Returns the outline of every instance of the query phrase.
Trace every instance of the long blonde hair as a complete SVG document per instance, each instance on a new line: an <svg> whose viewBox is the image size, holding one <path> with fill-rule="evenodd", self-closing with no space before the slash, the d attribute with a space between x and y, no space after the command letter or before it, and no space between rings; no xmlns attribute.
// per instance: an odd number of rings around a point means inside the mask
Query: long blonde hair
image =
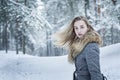
<svg viewBox="0 0 120 80"><path fill-rule="evenodd" d="M70 25L65 29L62 31L58 32L55 34L56 40L55 44L58 46L65 48L67 48L69 52L68 57L68 61L72 63L73 61L74 63L74 59L77 54L78 56L78 53L80 53L88 42L96 41L99 45L100 44L102 43L101 37L100 39L99 35L92 27L85 17L81 16L79 17L75 17L72 21ZM77 20L78 21L81 20L85 22L87 26L88 30L86 34L88 36L83 36L83 38L79 39L76 35L74 31L74 24ZM89 35L96 36L97 36L97 39L95 36L95 40L92 36L92 40L91 37L91 36ZM93 35L91 34L94 33ZM89 39L90 37L90 41Z"/></svg>

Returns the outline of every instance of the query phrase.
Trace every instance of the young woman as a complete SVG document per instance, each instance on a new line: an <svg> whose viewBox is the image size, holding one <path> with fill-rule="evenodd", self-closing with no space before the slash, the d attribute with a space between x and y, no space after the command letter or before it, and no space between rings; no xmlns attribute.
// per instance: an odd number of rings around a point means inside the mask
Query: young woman
<svg viewBox="0 0 120 80"><path fill-rule="evenodd" d="M85 17L81 16L79 17L75 17L71 23L69 27L67 27L64 31L57 33L57 38L58 36L56 43L58 45L63 47L67 47L67 48L69 51L68 57L68 61L71 63L74 63L75 65L76 70L75 70L73 78L75 79L73 80L103 80L103 77L101 73L100 66L100 60L99 56L100 52L99 51L99 47L102 43L101 37L99 35L92 27L89 23Z"/></svg>

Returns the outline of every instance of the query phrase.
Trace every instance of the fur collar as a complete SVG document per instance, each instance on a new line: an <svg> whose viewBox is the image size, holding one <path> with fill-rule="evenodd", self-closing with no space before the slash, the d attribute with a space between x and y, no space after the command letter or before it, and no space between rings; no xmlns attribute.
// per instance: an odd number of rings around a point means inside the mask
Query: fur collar
<svg viewBox="0 0 120 80"><path fill-rule="evenodd" d="M68 61L70 62L74 62L74 58L79 54L80 54L86 45L91 42L95 42L99 44L101 47L102 41L102 40L98 33L95 31L90 31L88 32L80 39L77 38L72 45L71 45L69 54L68 55Z"/></svg>

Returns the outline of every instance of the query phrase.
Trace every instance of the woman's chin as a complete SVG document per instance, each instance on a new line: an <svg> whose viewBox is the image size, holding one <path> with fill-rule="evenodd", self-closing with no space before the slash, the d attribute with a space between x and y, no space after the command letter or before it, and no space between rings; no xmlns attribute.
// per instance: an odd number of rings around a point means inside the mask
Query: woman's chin
<svg viewBox="0 0 120 80"><path fill-rule="evenodd" d="M84 36L78 36L79 39L83 37Z"/></svg>

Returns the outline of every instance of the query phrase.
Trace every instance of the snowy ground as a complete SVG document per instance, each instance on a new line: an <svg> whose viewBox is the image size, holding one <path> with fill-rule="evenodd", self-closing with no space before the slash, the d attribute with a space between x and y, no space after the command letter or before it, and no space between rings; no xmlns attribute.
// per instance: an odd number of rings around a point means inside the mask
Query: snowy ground
<svg viewBox="0 0 120 80"><path fill-rule="evenodd" d="M35 56L25 55L19 54L21 55L15 55L15 52L13 51L9 51L9 53L7 54L4 53L4 51L0 51L0 80L72 80L72 73L74 70L74 65L68 63L67 60L67 56L53 57L39 57ZM119 64L120 58L120 44L116 44L114 45L109 46L102 48L101 49L101 69L104 74L108 77L108 80L120 80L120 62Z"/></svg>
<svg viewBox="0 0 120 80"><path fill-rule="evenodd" d="M101 65L102 71L108 78L108 80L120 80L120 43L118 44L116 44L101 48Z"/></svg>

